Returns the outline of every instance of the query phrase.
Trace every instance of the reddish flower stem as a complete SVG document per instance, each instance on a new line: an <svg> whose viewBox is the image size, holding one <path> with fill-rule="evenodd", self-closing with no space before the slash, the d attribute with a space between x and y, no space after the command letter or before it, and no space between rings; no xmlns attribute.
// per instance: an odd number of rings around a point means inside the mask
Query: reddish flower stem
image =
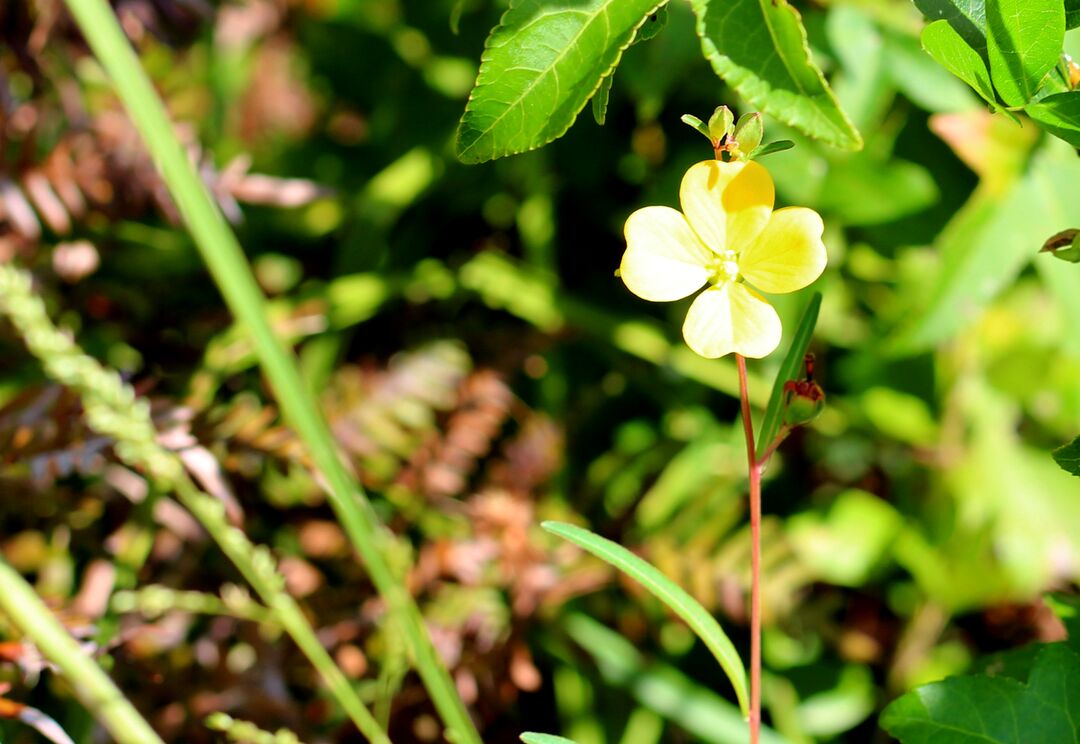
<svg viewBox="0 0 1080 744"><path fill-rule="evenodd" d="M757 460L748 393L746 362L743 356L736 354L740 392L741 410L746 441L749 482L749 499L751 534L751 648L750 671L750 713L749 718L750 744L759 744L761 720L761 596L760 572L761 550L761 481L762 463Z"/></svg>

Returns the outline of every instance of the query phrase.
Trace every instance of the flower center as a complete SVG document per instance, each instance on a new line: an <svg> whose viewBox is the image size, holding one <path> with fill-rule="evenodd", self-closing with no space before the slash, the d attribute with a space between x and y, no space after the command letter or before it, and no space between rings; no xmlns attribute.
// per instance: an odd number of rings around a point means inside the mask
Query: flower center
<svg viewBox="0 0 1080 744"><path fill-rule="evenodd" d="M708 264L707 269L709 272L709 282L714 285L719 285L728 282L736 282L739 278L739 269L735 252L730 250L726 250L718 255Z"/></svg>

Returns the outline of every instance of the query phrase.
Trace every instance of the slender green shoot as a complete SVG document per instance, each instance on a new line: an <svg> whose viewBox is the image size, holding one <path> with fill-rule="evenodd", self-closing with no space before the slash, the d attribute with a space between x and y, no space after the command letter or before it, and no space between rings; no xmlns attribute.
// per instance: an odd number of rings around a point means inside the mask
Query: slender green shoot
<svg viewBox="0 0 1080 744"><path fill-rule="evenodd" d="M457 744L480 744L480 736L434 648L415 601L390 568L383 549L389 539L365 495L346 470L317 403L303 383L292 358L274 334L264 312L265 301L239 243L178 140L163 105L106 0L65 0L66 5L110 79L143 139L210 272L232 312L251 334L262 368L287 419L304 442L326 484L329 502L365 565L371 579L409 643L418 672L448 730L446 736Z"/></svg>
<svg viewBox="0 0 1080 744"><path fill-rule="evenodd" d="M806 307L794 334L791 345L778 371L770 396L758 436L756 450L760 453L768 452L771 444L779 432L783 417L783 403L785 382L799 378L799 372L802 368L805 354L810 342L816 325L822 298L821 292L815 292Z"/></svg>
<svg viewBox="0 0 1080 744"><path fill-rule="evenodd" d="M284 581L269 550L253 544L242 531L229 524L222 502L199 490L188 477L177 455L164 449L158 442L148 406L118 375L84 353L72 339L53 325L40 298L33 293L30 275L9 264L0 264L0 314L9 320L50 377L80 394L89 426L114 440L116 453L126 463L147 473L160 492L175 490L181 503L196 517L248 581L325 680L330 691L360 731L374 744L390 744L389 739L319 641L296 601L285 592Z"/></svg>
<svg viewBox="0 0 1080 744"><path fill-rule="evenodd" d="M555 521L546 521L541 525L544 529L569 541L600 558L636 581L682 618L712 653L731 682L744 715L749 712L746 670L737 651L715 618L694 598L650 564L620 545L580 527Z"/></svg>
<svg viewBox="0 0 1080 744"><path fill-rule="evenodd" d="M72 683L77 697L105 727L118 744L161 744L162 740L95 661L84 651L21 575L0 558L0 609L22 633L34 643L43 656L55 664L63 676Z"/></svg>

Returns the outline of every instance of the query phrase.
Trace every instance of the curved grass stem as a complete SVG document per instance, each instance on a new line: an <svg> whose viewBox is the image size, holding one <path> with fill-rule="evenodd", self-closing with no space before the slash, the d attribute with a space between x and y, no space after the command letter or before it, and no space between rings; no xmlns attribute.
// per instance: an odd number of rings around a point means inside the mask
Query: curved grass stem
<svg viewBox="0 0 1080 744"><path fill-rule="evenodd" d="M161 744L161 739L102 669L79 645L21 575L0 558L0 609L23 634L32 641L43 656L57 666L62 674L72 685L78 698L119 744Z"/></svg>
<svg viewBox="0 0 1080 744"><path fill-rule="evenodd" d="M388 538L364 493L346 471L331 435L314 398L302 382L293 359L273 333L266 316L264 299L239 243L178 140L163 105L106 0L64 0L67 7L114 86L154 160L203 259L232 312L250 333L262 368L286 418L304 442L327 487L328 500L366 568L371 579L406 638L418 672L447 730L447 737L457 744L480 744L479 734L436 652L415 601L393 573L382 549Z"/></svg>

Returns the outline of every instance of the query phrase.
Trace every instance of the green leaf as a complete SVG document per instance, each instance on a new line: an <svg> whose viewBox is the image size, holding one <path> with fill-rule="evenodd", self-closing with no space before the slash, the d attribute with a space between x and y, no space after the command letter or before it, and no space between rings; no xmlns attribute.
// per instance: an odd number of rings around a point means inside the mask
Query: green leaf
<svg viewBox="0 0 1080 744"><path fill-rule="evenodd" d="M592 111L594 119L598 125L603 126L606 121L606 114L609 102L609 98L614 76L611 74L604 78L596 92L592 98Z"/></svg>
<svg viewBox="0 0 1080 744"><path fill-rule="evenodd" d="M971 88L926 52L919 39L892 29L884 29L885 51L884 66L894 85L908 98L922 108L931 112L959 112L971 109Z"/></svg>
<svg viewBox="0 0 1080 744"><path fill-rule="evenodd" d="M612 73L624 50L631 44L638 30L668 0L518 0L512 4L486 42L479 73L458 130L456 148L459 159L466 163L477 163L538 148L563 135L599 87L603 79Z"/></svg>
<svg viewBox="0 0 1080 744"><path fill-rule="evenodd" d="M1071 442L1053 451L1052 456L1061 468L1073 475L1080 476L1080 437L1078 437Z"/></svg>
<svg viewBox="0 0 1080 744"><path fill-rule="evenodd" d="M862 138L840 107L820 71L811 60L806 33L798 13L784 0L692 0L703 51L715 71L755 108L814 137L841 149L856 150L862 148Z"/></svg>
<svg viewBox="0 0 1080 744"><path fill-rule="evenodd" d="M914 4L930 21L945 20L982 59L986 60L987 56L985 0L914 0Z"/></svg>
<svg viewBox="0 0 1080 744"><path fill-rule="evenodd" d="M986 64L976 51L966 42L947 20L938 20L926 26L923 30L921 40L924 49L936 61L970 86L989 103L996 104L996 99Z"/></svg>
<svg viewBox="0 0 1080 744"><path fill-rule="evenodd" d="M626 690L640 705L664 717L701 744L747 744L747 724L738 707L712 690L710 686L661 661L647 658L632 642L583 613L571 613L562 618L562 625L570 639L595 660L600 673L607 683ZM761 744L796 744L764 724L761 729Z"/></svg>
<svg viewBox="0 0 1080 744"><path fill-rule="evenodd" d="M777 435L782 421L784 386L787 381L801 379L803 368L804 358L815 328L822 298L821 292L814 292L803 313L792 340L791 345L778 371L761 425L758 437L756 450L759 454L764 451Z"/></svg>
<svg viewBox="0 0 1080 744"><path fill-rule="evenodd" d="M767 155L788 150L794 148L794 142L790 140L780 140L756 147L749 155L749 159L758 159Z"/></svg>
<svg viewBox="0 0 1080 744"><path fill-rule="evenodd" d="M666 27L668 20L668 7L664 4L648 17L638 30L636 37L632 43L635 44L651 40L655 37Z"/></svg>
<svg viewBox="0 0 1080 744"><path fill-rule="evenodd" d="M1044 129L1073 146L1080 148L1080 90L1050 95L1025 107L1025 112Z"/></svg>
<svg viewBox="0 0 1080 744"><path fill-rule="evenodd" d="M544 529L573 543L603 560L635 580L684 620L714 655L732 684L744 715L748 714L748 705L745 668L735 648L713 616L684 590L647 562L620 545L574 525L546 520L541 525Z"/></svg>
<svg viewBox="0 0 1080 744"><path fill-rule="evenodd" d="M1025 744L1033 742L1074 742L1080 734L1080 657L1063 644L1051 644L1042 648L1026 685L1010 678L978 676L952 678L918 688L895 701L883 712L880 723L890 734L905 744Z"/></svg>
<svg viewBox="0 0 1080 744"><path fill-rule="evenodd" d="M1065 21L1066 29L1069 30L1080 26L1080 0L1065 0L1064 6L1065 10Z"/></svg>
<svg viewBox="0 0 1080 744"><path fill-rule="evenodd" d="M571 740L560 736L531 732L527 732L520 735L520 740L526 744L576 744Z"/></svg>
<svg viewBox="0 0 1080 744"><path fill-rule="evenodd" d="M1003 101L1010 106L1023 106L1032 98L1046 74L1057 64L1064 40L1065 26L1065 14L1062 0L986 0L987 52L991 77L995 88Z"/></svg>

